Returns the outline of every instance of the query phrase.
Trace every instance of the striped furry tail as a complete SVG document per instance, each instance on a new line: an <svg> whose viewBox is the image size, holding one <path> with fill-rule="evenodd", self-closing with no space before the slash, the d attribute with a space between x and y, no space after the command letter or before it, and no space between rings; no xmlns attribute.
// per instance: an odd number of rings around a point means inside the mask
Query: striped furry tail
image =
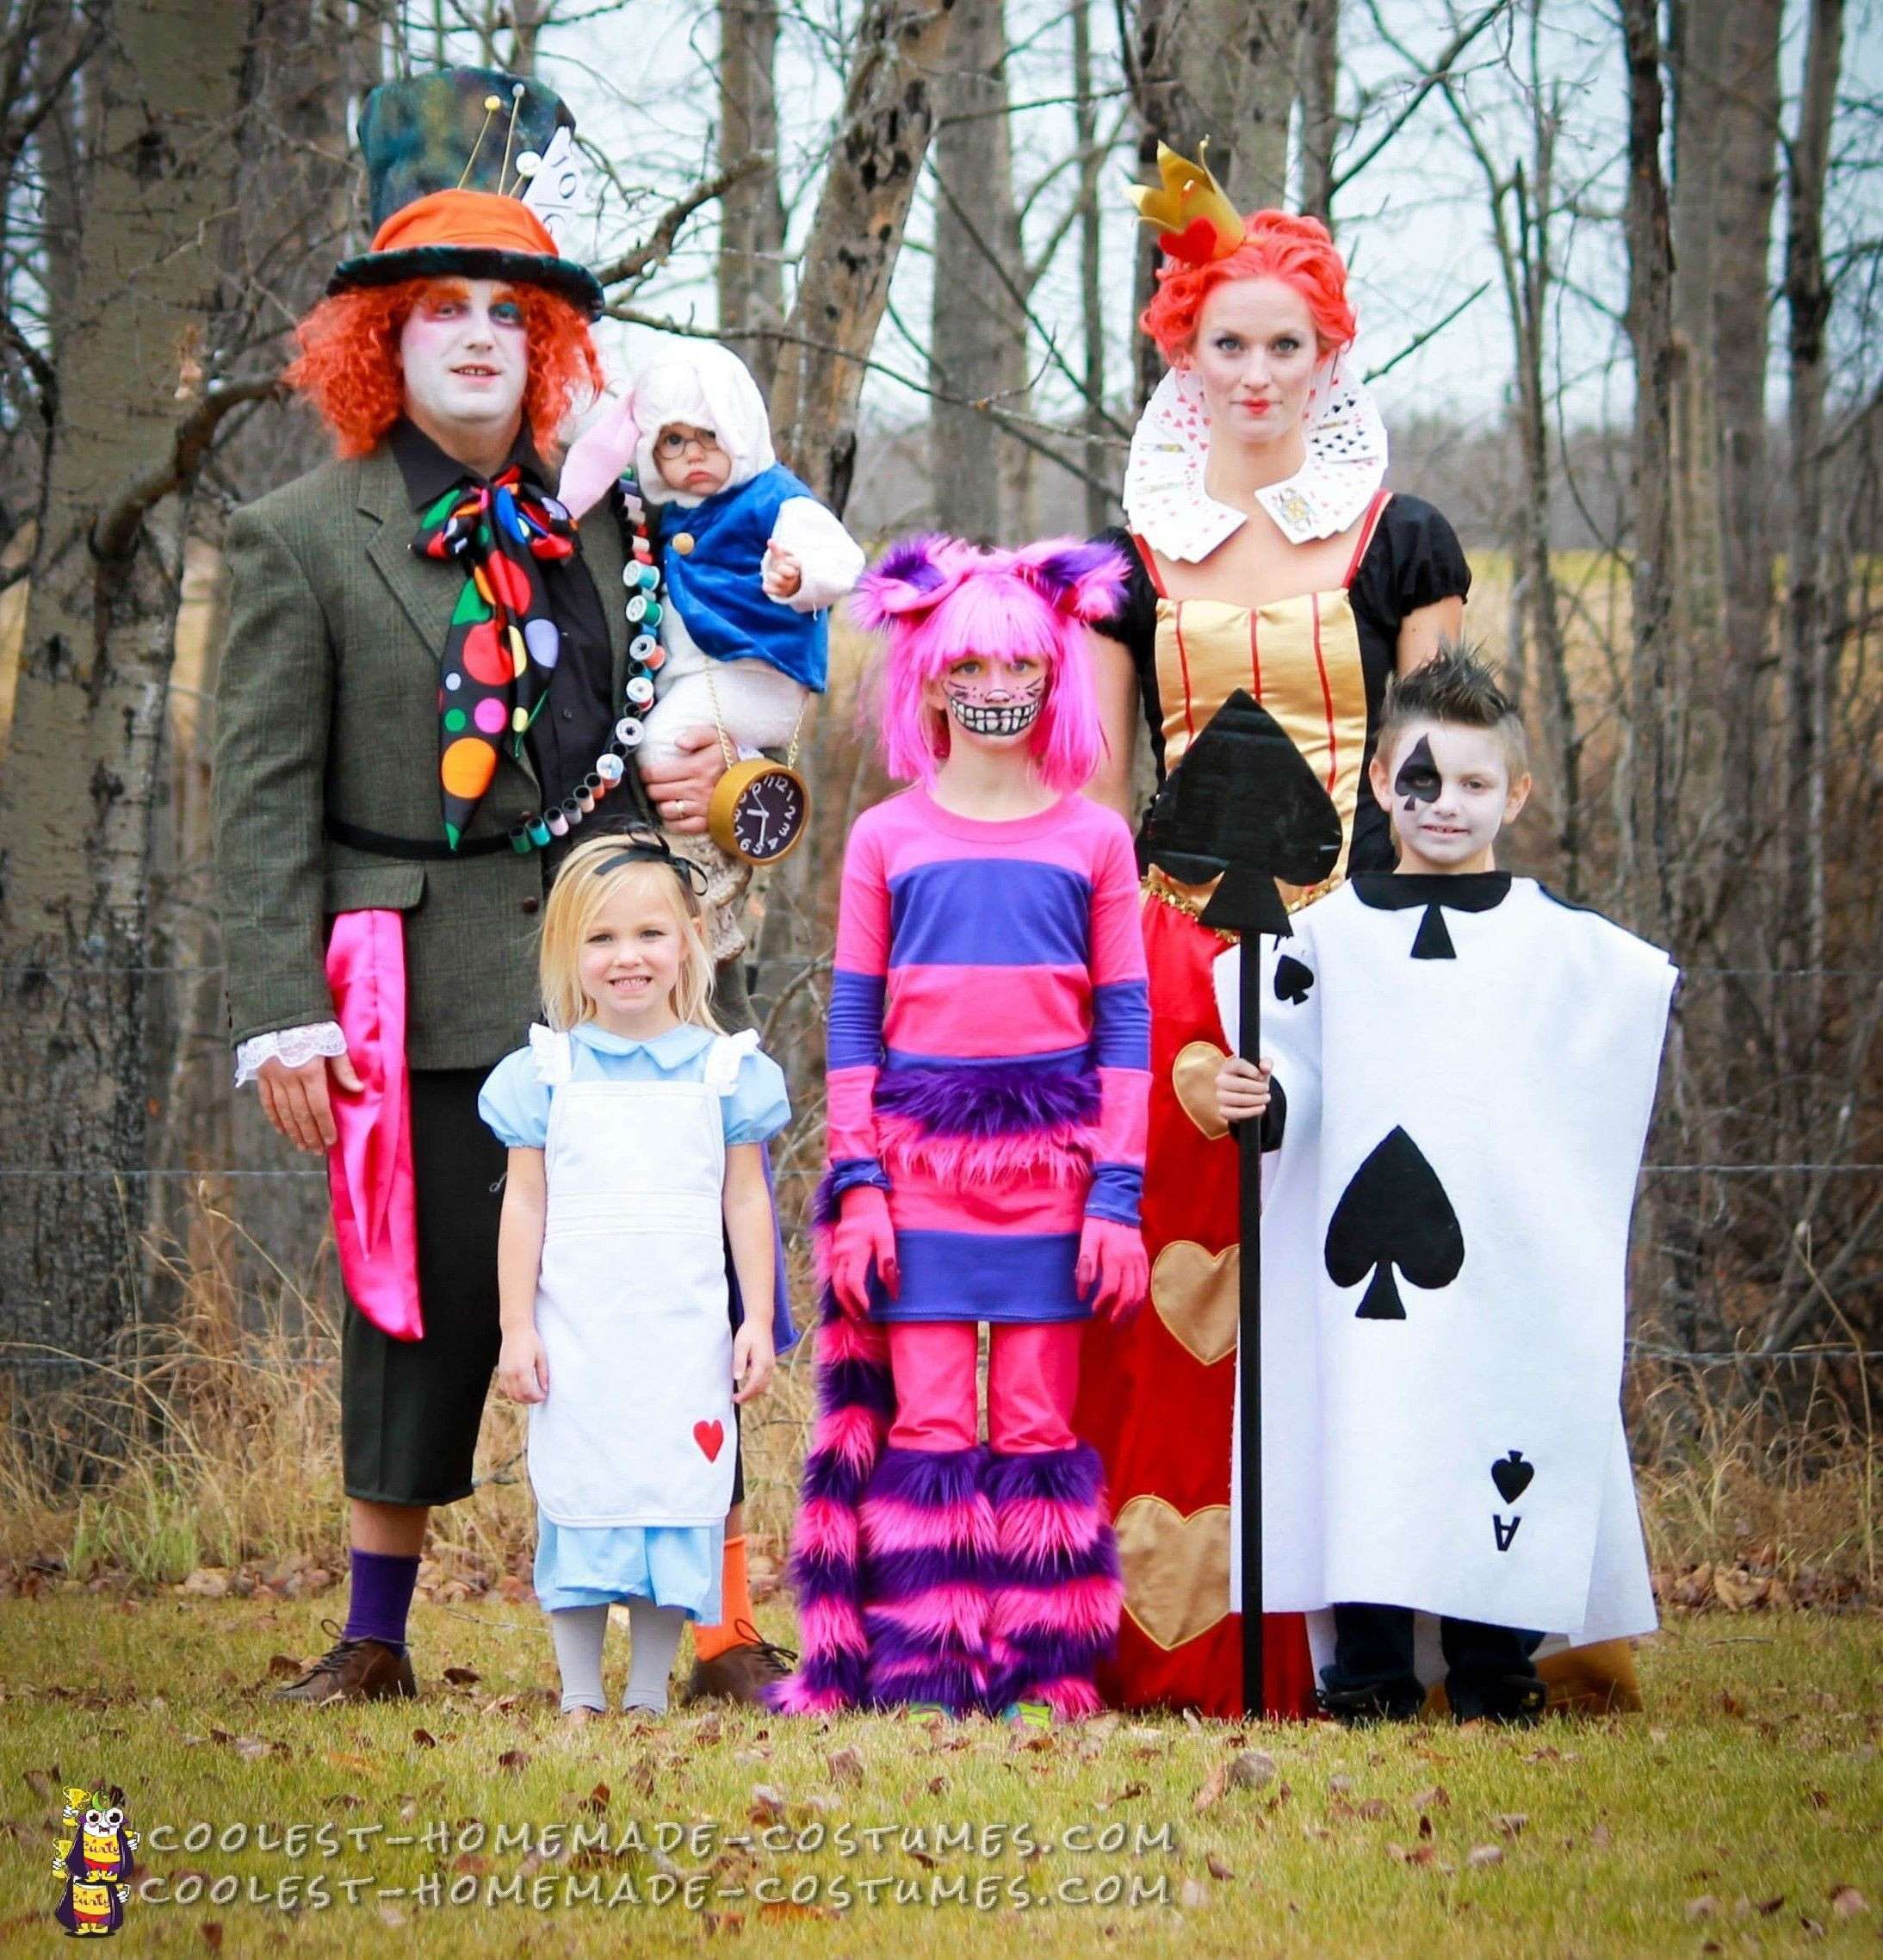
<svg viewBox="0 0 1883 1960"><path fill-rule="evenodd" d="M881 1327L845 1315L827 1283L821 1290L815 1364L819 1412L807 1457L787 1575L798 1601L801 1663L797 1672L766 1691L767 1704L787 1714L825 1714L868 1706L869 1643L864 1624L860 1519L863 1499L881 1456L895 1405L886 1335Z"/></svg>

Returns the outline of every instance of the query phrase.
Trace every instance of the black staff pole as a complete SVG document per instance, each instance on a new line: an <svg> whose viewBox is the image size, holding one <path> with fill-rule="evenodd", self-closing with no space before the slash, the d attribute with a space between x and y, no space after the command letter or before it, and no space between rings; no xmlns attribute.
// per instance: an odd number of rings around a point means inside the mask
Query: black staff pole
<svg viewBox="0 0 1883 1960"><path fill-rule="evenodd" d="M1241 934L1239 1053L1259 1063L1262 933L1285 937L1291 931L1276 880L1310 888L1332 874L1343 841L1340 818L1327 791L1281 726L1245 691L1236 692L1190 746L1155 800L1144 828L1145 853L1173 878L1188 884L1217 883L1202 916L1203 924ZM1241 1245L1238 1325L1238 1379L1241 1401L1240 1476L1243 1700L1249 1715L1265 1715L1260 1190L1264 1122L1242 1125L1240 1138Z"/></svg>

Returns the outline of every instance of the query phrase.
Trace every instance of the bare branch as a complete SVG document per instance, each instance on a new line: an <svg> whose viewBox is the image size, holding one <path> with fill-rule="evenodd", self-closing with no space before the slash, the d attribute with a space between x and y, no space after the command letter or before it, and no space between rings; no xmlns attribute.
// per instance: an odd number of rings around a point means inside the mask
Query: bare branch
<svg viewBox="0 0 1883 1960"><path fill-rule="evenodd" d="M691 188L666 211L647 239L617 259L597 270L596 276L604 288L639 281L668 257L675 246L679 232L694 212L722 196L727 189L762 167L765 158L753 153Z"/></svg>

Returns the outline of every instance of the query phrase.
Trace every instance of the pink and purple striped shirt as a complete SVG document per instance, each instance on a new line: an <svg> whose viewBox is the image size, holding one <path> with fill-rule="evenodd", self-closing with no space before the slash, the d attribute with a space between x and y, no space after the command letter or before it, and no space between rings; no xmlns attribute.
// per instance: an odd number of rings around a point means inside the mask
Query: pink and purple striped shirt
<svg viewBox="0 0 1883 1960"><path fill-rule="evenodd" d="M1072 1277L1085 1215L1137 1224L1145 1150L1149 1023L1137 869L1129 830L1115 814L1075 794L1030 818L987 822L947 811L918 787L867 810L852 828L845 864L828 1030L828 1134L832 1190L871 1182L888 1189L902 1279L897 1300L877 1299L879 1318L1056 1320L1087 1317Z"/></svg>

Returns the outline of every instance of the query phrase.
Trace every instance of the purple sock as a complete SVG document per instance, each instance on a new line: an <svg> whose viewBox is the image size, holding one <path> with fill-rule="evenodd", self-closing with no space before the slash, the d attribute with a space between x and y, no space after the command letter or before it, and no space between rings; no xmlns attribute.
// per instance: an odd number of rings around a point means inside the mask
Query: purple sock
<svg viewBox="0 0 1883 1960"><path fill-rule="evenodd" d="M418 1558L376 1554L355 1548L350 1552L350 1600L344 1638L373 1638L403 1653L405 1650L407 1617L420 1561Z"/></svg>

